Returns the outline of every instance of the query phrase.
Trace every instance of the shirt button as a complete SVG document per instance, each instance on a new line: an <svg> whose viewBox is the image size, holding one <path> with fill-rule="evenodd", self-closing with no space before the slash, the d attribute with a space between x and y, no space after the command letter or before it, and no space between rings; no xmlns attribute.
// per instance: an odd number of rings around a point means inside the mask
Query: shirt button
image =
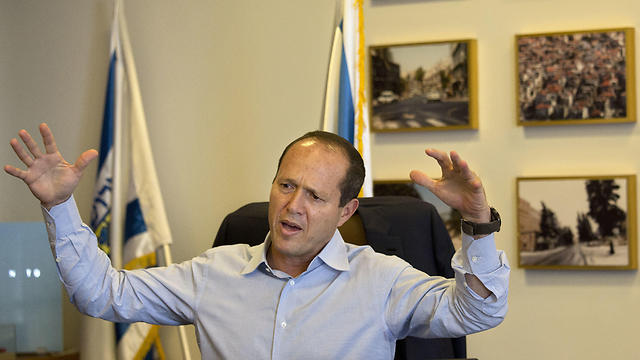
<svg viewBox="0 0 640 360"><path fill-rule="evenodd" d="M59 263L61 260L58 256L57 258L56 256L55 261Z"/></svg>
<svg viewBox="0 0 640 360"><path fill-rule="evenodd" d="M287 324L286 321L282 321L280 325L282 326L280 327L284 329L285 327L286 329Z"/></svg>
<svg viewBox="0 0 640 360"><path fill-rule="evenodd" d="M289 280L289 285L292 286L296 285L295 284L295 281L292 279Z"/></svg>
<svg viewBox="0 0 640 360"><path fill-rule="evenodd" d="M471 260L472 260L472 262L476 263L478 262L480 258L477 256L473 256Z"/></svg>

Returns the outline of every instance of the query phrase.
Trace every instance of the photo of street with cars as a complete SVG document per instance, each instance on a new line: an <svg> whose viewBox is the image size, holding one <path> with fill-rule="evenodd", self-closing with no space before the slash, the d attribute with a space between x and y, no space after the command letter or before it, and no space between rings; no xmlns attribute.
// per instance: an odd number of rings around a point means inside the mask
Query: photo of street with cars
<svg viewBox="0 0 640 360"><path fill-rule="evenodd" d="M461 40L457 41L398 45L370 46L371 126L372 131L402 131L425 130L460 129L477 129L476 113L475 72L475 40Z"/></svg>

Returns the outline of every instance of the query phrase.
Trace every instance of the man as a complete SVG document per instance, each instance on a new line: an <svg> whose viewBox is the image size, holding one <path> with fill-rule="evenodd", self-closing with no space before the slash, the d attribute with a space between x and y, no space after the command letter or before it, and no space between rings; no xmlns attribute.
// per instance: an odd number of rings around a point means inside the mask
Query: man
<svg viewBox="0 0 640 360"><path fill-rule="evenodd" d="M322 132L309 133L293 141L283 152L270 193L269 214L270 233L262 244L252 247L245 245L224 246L212 249L189 261L167 267L132 271L118 271L112 268L106 255L97 248L95 236L79 217L72 193L88 163L98 155L94 149L84 152L73 165L66 162L59 153L49 127L42 123L40 130L46 150L44 155L29 134L22 129L19 134L29 151L12 138L11 144L27 171L7 165L4 171L23 180L41 202L52 248L61 278L72 301L83 313L113 321L128 322L140 321L169 325L194 323L203 358L242 359L248 358L301 359L393 359L396 340L407 336L436 337L456 337L497 326L505 316L509 268L504 253L496 251L491 228L496 214L488 207L481 181L457 154L428 149L426 153L438 161L444 175L437 182L418 170L410 173L414 181L427 187L446 203L460 211L472 232L484 227L487 231L463 236L463 249L453 257L456 280L433 277L416 270L399 258L375 253L370 247L345 244L337 230L358 208L357 194L365 177L362 159L354 148L338 135Z"/></svg>

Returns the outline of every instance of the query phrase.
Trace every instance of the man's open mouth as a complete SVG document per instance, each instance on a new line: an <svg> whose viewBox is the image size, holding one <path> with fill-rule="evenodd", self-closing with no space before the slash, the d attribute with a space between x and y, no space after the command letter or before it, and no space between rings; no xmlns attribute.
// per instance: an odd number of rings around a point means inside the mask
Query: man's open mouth
<svg viewBox="0 0 640 360"><path fill-rule="evenodd" d="M302 230L301 226L295 223L287 221L281 221L281 225L283 226L284 230L289 231L295 231Z"/></svg>

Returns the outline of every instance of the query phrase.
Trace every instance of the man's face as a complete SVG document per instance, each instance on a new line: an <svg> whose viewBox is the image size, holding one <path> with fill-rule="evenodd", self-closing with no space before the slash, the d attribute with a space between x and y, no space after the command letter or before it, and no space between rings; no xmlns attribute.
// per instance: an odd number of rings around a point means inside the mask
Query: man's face
<svg viewBox="0 0 640 360"><path fill-rule="evenodd" d="M281 262L308 263L317 255L331 238L337 227L345 223L357 207L358 202L354 199L343 207L339 206L341 193L339 186L346 174L349 162L340 150L332 149L314 139L305 139L293 145L284 156L271 188L269 208L269 222L272 240L269 256L269 261Z"/></svg>

